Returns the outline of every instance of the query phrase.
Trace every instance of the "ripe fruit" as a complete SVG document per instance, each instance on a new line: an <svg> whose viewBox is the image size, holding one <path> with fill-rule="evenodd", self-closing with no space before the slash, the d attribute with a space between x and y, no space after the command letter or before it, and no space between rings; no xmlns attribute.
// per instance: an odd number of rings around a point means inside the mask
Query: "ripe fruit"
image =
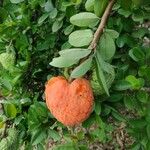
<svg viewBox="0 0 150 150"><path fill-rule="evenodd" d="M93 91L95 95L100 95L105 93L103 87L102 89L102 85L100 85L96 74L96 73L95 69L92 74L91 84ZM110 88L114 80L115 76L115 73L113 68L112 72L113 71L112 73L114 74L111 74L105 73L106 82L108 89Z"/></svg>
<svg viewBox="0 0 150 150"><path fill-rule="evenodd" d="M67 126L73 126L78 124L82 122L87 119L90 114L92 110L93 102L93 93L90 85L88 81L87 80L82 78L76 79L73 82L69 83L64 77L58 76L59 77L54 77L50 79L46 85L45 93L46 99L46 103L49 109L55 118L62 123Z"/></svg>
<svg viewBox="0 0 150 150"><path fill-rule="evenodd" d="M14 65L15 61L15 54L14 53L10 53L6 52L1 54L0 55L0 62L3 67L3 68L8 70Z"/></svg>

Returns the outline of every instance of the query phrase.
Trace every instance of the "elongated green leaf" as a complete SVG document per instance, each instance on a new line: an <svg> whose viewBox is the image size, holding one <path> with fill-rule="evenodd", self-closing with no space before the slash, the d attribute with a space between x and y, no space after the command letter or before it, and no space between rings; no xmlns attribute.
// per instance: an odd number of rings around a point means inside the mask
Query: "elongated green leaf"
<svg viewBox="0 0 150 150"><path fill-rule="evenodd" d="M71 76L73 78L77 78L82 76L90 69L92 61L92 58L90 58L86 60L72 71Z"/></svg>
<svg viewBox="0 0 150 150"><path fill-rule="evenodd" d="M87 30L80 30L74 31L74 32L70 34L69 39L69 43L73 46L77 47L81 47L89 45L92 40L93 36L93 32L89 29L85 29Z"/></svg>
<svg viewBox="0 0 150 150"><path fill-rule="evenodd" d="M88 11L93 11L94 9L94 0L87 0L85 4L85 9Z"/></svg>
<svg viewBox="0 0 150 150"><path fill-rule="evenodd" d="M62 56L55 58L54 57L51 63L50 61L50 65L61 68L65 67L69 67L78 62L80 59L85 57L91 53L91 50L87 49L73 48L75 49L68 49L60 51L59 54Z"/></svg>
<svg viewBox="0 0 150 150"><path fill-rule="evenodd" d="M129 109L134 109L135 106L133 102L135 100L134 97L132 97L128 95L127 94L124 98L124 102L125 106Z"/></svg>
<svg viewBox="0 0 150 150"><path fill-rule="evenodd" d="M132 88L132 85L128 82L124 80L119 80L121 81L117 81L114 87L114 89L119 91L126 90Z"/></svg>
<svg viewBox="0 0 150 150"><path fill-rule="evenodd" d="M17 110L14 104L5 104L4 109L6 114L8 118L15 118L17 113Z"/></svg>
<svg viewBox="0 0 150 150"><path fill-rule="evenodd" d="M146 91L139 91L137 94L137 98L140 102L145 103L147 103L149 95L148 94Z"/></svg>
<svg viewBox="0 0 150 150"><path fill-rule="evenodd" d="M51 0L49 0L45 3L45 7L44 7L46 12L51 12L54 8L54 7Z"/></svg>
<svg viewBox="0 0 150 150"><path fill-rule="evenodd" d="M100 17L103 15L104 11L106 8L109 0L95 0L94 5L94 11L97 16Z"/></svg>
<svg viewBox="0 0 150 150"><path fill-rule="evenodd" d="M54 130L50 129L48 132L48 134L52 139L53 137L54 141L59 141L61 138L59 134L59 133Z"/></svg>
<svg viewBox="0 0 150 150"><path fill-rule="evenodd" d="M103 88L107 95L109 95L109 91L108 90L106 81L102 68L100 61L100 57L98 57L97 53L95 57L96 59L96 71L98 80L100 84L100 85L104 86L101 88Z"/></svg>
<svg viewBox="0 0 150 150"><path fill-rule="evenodd" d="M40 18L39 17L38 24L41 24L48 18L49 14L47 13L43 14Z"/></svg>
<svg viewBox="0 0 150 150"><path fill-rule="evenodd" d="M69 58L65 57L56 57L58 58L53 58L52 62L50 62L50 65L56 67L62 68L65 67L69 67L78 62L78 59Z"/></svg>
<svg viewBox="0 0 150 150"><path fill-rule="evenodd" d="M118 38L119 34L117 31L111 29L107 29L106 28L105 33L107 33L114 39Z"/></svg>
<svg viewBox="0 0 150 150"><path fill-rule="evenodd" d="M129 51L129 56L135 61L137 61L144 60L145 56L144 52L142 51L143 50L137 47L134 48Z"/></svg>
<svg viewBox="0 0 150 150"><path fill-rule="evenodd" d="M12 90L12 86L10 82L6 79L4 79L0 78L0 84L6 89L10 91Z"/></svg>
<svg viewBox="0 0 150 150"><path fill-rule="evenodd" d="M1 115L0 117L0 129L4 127L5 121L3 117Z"/></svg>
<svg viewBox="0 0 150 150"><path fill-rule="evenodd" d="M41 130L36 130L38 131L34 132L31 139L32 145L36 145L40 143L45 139L46 139L47 135L45 131L46 130L39 129Z"/></svg>
<svg viewBox="0 0 150 150"><path fill-rule="evenodd" d="M114 78L115 78L115 74L114 67L110 64L104 61L102 57L101 56L99 51L97 51L97 54L100 59L99 60L101 67L102 65L102 70L107 73L112 75L113 77Z"/></svg>
<svg viewBox="0 0 150 150"><path fill-rule="evenodd" d="M77 14L73 16L70 18L70 22L75 25L82 27L92 27L96 26L99 20L99 19L95 14L88 12L83 12L78 14Z"/></svg>
<svg viewBox="0 0 150 150"><path fill-rule="evenodd" d="M61 56L75 59L79 59L83 58L87 56L91 53L91 50L89 49L85 49L76 48L72 49L67 49L60 51L59 52L59 53Z"/></svg>
<svg viewBox="0 0 150 150"><path fill-rule="evenodd" d="M65 35L69 35L73 30L74 29L74 25L69 25L69 26L65 28L64 33Z"/></svg>
<svg viewBox="0 0 150 150"><path fill-rule="evenodd" d="M53 32L57 32L62 26L63 25L63 21L56 20L53 24L52 29Z"/></svg>
<svg viewBox="0 0 150 150"><path fill-rule="evenodd" d="M12 3L17 4L23 2L25 0L10 0L11 2Z"/></svg>
<svg viewBox="0 0 150 150"><path fill-rule="evenodd" d="M100 115L101 111L101 103L97 101L95 101L95 106L94 110L97 115Z"/></svg>
<svg viewBox="0 0 150 150"><path fill-rule="evenodd" d="M5 20L7 18L8 14L7 10L1 7L0 8L0 18L1 20Z"/></svg>
<svg viewBox="0 0 150 150"><path fill-rule="evenodd" d="M104 33L101 38L99 42L100 53L103 59L105 60L109 60L114 56L116 49L115 44L113 39L108 33Z"/></svg>

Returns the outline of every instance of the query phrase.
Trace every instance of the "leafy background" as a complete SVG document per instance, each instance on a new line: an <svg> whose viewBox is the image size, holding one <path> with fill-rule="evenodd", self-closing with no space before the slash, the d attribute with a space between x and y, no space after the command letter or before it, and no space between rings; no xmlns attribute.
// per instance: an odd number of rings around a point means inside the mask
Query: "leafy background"
<svg viewBox="0 0 150 150"><path fill-rule="evenodd" d="M0 101L1 105L0 112L0 149L39 149L78 150L82 150L98 148L105 149L113 149L150 150L150 99L149 95L150 91L150 56L149 27L150 5L150 1L134 0L117 0L114 5L106 26L95 51L88 49L90 43L101 19L103 13L108 3L108 0L69 0L5 0L0 0ZM95 104L91 116L81 125L73 129L69 129L65 127L52 116L45 105L44 88L46 81L53 76L62 75L73 78L79 77L86 74L92 85L95 95Z"/></svg>

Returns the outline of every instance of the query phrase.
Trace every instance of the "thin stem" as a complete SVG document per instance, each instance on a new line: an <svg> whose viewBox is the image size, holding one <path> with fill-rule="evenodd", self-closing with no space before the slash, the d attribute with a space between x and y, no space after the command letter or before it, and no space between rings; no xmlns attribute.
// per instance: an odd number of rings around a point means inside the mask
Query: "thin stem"
<svg viewBox="0 0 150 150"><path fill-rule="evenodd" d="M115 0L110 0L107 6L103 15L101 19L101 21L94 35L94 37L89 47L89 48L94 50L96 47L101 35L102 35L104 27L106 26L106 23L111 12L113 6L115 2Z"/></svg>

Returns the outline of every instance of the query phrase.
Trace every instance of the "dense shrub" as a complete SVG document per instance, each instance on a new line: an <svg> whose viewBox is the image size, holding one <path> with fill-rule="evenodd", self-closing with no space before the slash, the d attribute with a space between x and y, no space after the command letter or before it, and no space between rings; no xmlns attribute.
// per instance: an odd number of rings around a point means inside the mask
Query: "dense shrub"
<svg viewBox="0 0 150 150"><path fill-rule="evenodd" d="M106 24L101 33L100 39L91 43L94 34L97 30L100 22L103 21L102 17L107 7L113 0L42 0L0 0L0 95L1 111L0 118L0 150L11 149L39 149L39 150L52 148L52 143L55 143L54 149L72 150L81 149L89 149L92 143L97 143L100 145L108 143L113 143L112 149L150 150L150 99L149 95L150 91L150 55L149 28L150 4L149 0L116 0L111 11L109 11L109 17ZM91 82L95 97L95 104L91 116L79 127L74 128L70 130L57 121L50 113L45 104L44 90L46 81L52 77L52 76L62 75L70 79L77 78L83 76ZM117 143L112 142L116 130L120 130L117 124L123 124L124 128L122 132L126 132L132 141L123 143L117 136ZM104 17L105 21L108 18Z"/></svg>

